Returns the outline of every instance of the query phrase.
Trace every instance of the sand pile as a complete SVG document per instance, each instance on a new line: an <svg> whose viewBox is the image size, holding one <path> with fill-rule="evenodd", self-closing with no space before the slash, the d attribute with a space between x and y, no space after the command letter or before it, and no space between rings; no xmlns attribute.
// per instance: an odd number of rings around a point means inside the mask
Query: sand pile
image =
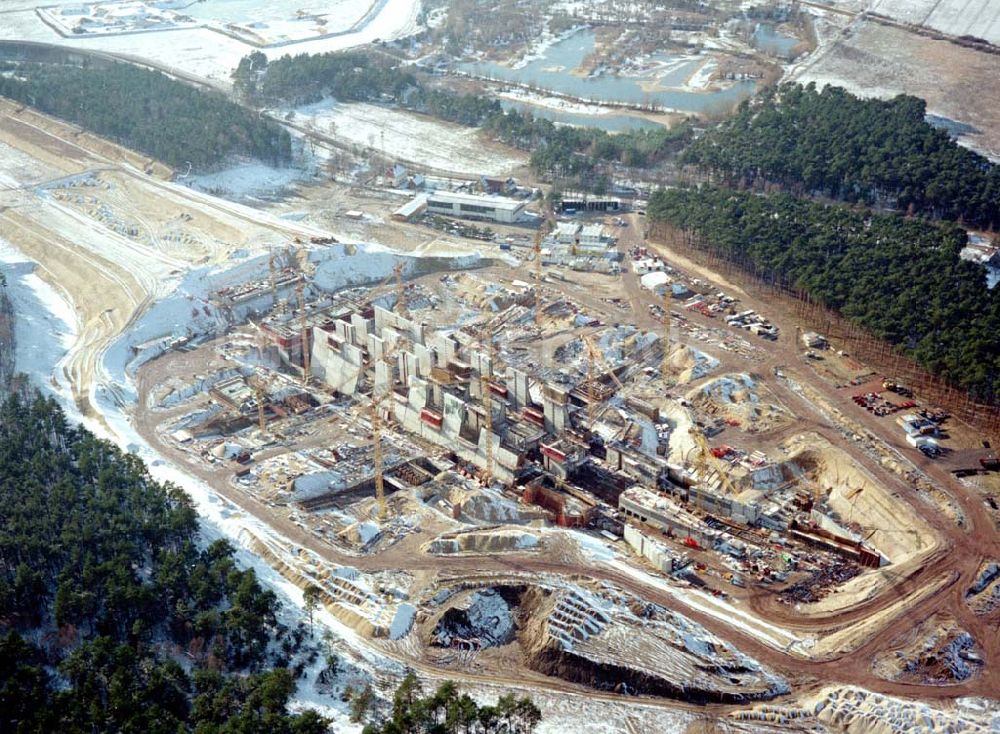
<svg viewBox="0 0 1000 734"><path fill-rule="evenodd" d="M669 357L669 363L677 383L689 383L704 378L718 367L720 361L686 345L679 345L672 350Z"/></svg>
<svg viewBox="0 0 1000 734"><path fill-rule="evenodd" d="M539 535L516 528L502 528L476 530L465 532L443 534L424 544L423 550L432 554L480 553L492 553L514 551L533 550L539 546L540 540Z"/></svg>
<svg viewBox="0 0 1000 734"><path fill-rule="evenodd" d="M721 375L687 394L687 398L701 413L731 421L748 433L767 431L790 424L794 418L793 414L777 400L761 381L747 373Z"/></svg>

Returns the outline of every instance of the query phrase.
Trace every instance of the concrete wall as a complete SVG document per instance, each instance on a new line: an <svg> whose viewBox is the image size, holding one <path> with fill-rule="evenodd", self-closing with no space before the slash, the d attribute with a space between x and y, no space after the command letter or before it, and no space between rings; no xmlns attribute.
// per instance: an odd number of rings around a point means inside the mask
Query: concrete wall
<svg viewBox="0 0 1000 734"><path fill-rule="evenodd" d="M646 535L633 525L627 524L624 527L624 540L640 555L647 559L659 570L664 573L672 573L675 565L675 559L669 548L663 544Z"/></svg>

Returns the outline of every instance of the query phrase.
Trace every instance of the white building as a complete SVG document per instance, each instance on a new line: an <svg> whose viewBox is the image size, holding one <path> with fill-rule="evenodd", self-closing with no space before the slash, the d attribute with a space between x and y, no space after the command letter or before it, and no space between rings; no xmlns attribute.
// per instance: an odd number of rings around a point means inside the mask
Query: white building
<svg viewBox="0 0 1000 734"><path fill-rule="evenodd" d="M495 196L486 196L452 192L435 192L427 198L427 211L435 214L470 219L491 221L499 223L514 223L521 220L525 206L524 201Z"/></svg>
<svg viewBox="0 0 1000 734"><path fill-rule="evenodd" d="M557 242L564 245L571 245L577 242L582 228L580 224L572 222L557 222L553 234Z"/></svg>
<svg viewBox="0 0 1000 734"><path fill-rule="evenodd" d="M633 270L636 274L641 276L654 271L666 271L666 266L661 260L653 258L645 258L633 261Z"/></svg>
<svg viewBox="0 0 1000 734"><path fill-rule="evenodd" d="M664 288L669 284L670 280L669 276L664 271L652 271L647 273L640 278L640 283L643 288L658 294L662 294Z"/></svg>
<svg viewBox="0 0 1000 734"><path fill-rule="evenodd" d="M607 243L602 225L598 224L591 224L582 227L579 236L579 244L583 246L592 248L605 246Z"/></svg>

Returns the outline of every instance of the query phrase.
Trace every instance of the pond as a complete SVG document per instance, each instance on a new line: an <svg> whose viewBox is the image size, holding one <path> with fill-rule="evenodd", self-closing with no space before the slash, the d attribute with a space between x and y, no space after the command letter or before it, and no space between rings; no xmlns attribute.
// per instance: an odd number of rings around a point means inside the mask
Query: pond
<svg viewBox="0 0 1000 734"><path fill-rule="evenodd" d="M752 37L753 46L763 51L774 56L790 60L794 55L793 51L802 42L797 38L778 33L773 25L762 23L758 23Z"/></svg>
<svg viewBox="0 0 1000 734"><path fill-rule="evenodd" d="M756 91L756 83L752 81L739 81L724 89L700 91L687 90L682 87L705 60L698 57L675 57L660 55L653 57L656 67L633 76L605 74L584 76L578 70L585 57L595 49L595 33L590 30L582 30L552 45L542 56L517 69L492 62L470 62L457 65L461 71L475 76L533 85L541 89L595 102L643 105L654 103L662 108L696 114L725 112Z"/></svg>

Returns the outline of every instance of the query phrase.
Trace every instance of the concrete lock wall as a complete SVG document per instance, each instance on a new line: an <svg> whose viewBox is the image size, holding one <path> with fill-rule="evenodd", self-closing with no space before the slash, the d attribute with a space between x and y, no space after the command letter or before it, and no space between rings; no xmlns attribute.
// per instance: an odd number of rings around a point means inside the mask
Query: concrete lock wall
<svg viewBox="0 0 1000 734"><path fill-rule="evenodd" d="M670 573L674 570L674 558L667 547L642 533L639 529L627 523L624 528L624 539L637 553L647 559L661 572Z"/></svg>

